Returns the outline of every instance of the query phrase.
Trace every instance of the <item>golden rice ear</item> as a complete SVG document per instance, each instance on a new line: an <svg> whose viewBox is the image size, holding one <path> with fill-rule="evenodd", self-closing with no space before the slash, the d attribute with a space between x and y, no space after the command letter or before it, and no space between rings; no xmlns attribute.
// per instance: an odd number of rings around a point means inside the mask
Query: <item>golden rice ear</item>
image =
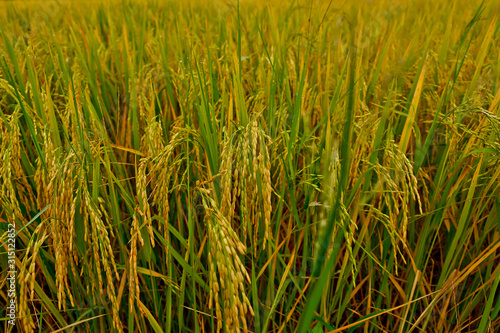
<svg viewBox="0 0 500 333"><path fill-rule="evenodd" d="M250 279L245 267L240 259L240 255L246 254L246 247L240 240L238 236L227 219L217 206L215 201L207 195L202 194L202 202L206 212L205 221L209 238L209 275L210 297L209 309L216 308L217 332L221 332L223 320L225 318L225 323L224 327L230 331L239 331L242 326L245 332L248 330L246 319L249 310L253 312L251 305L245 293L245 279L250 283ZM224 301L224 318L222 316L220 301ZM219 297L222 291L222 299Z"/></svg>
<svg viewBox="0 0 500 333"><path fill-rule="evenodd" d="M223 146L221 169L224 173L222 177L222 197L221 211L234 227L241 225L241 235L245 244L247 240L248 230L252 231L250 239L255 249L260 241L259 232L262 225L263 235L261 250L265 248L270 236L270 223L272 208L271 199L272 191L270 170L271 166L268 148L269 140L263 129L259 128L258 121L250 121L247 127L242 127L235 132L234 137L226 137Z"/></svg>
<svg viewBox="0 0 500 333"><path fill-rule="evenodd" d="M147 191L147 183L146 170L150 160L146 158L141 159L138 171L137 178L136 189L137 187L137 196L140 201L138 209L139 213L143 218L144 223L146 227L150 237L151 246L154 248L155 244L151 216L151 211L148 198ZM140 245L143 245L142 241Z"/></svg>
<svg viewBox="0 0 500 333"><path fill-rule="evenodd" d="M135 306L135 302L138 297L140 290L137 272L137 262L138 246L138 242L143 242L141 235L139 226L139 222L137 218L138 213L136 212L133 216L131 232L130 248L129 267L130 271L129 276L129 311L131 315L134 313Z"/></svg>
<svg viewBox="0 0 500 333"><path fill-rule="evenodd" d="M36 327L32 316L29 309L29 305L33 300L35 294L35 290L34 286L36 278L35 272L36 268L36 262L39 252L39 251L43 244L49 236L48 229L46 225L43 223L37 226L32 235L26 248L26 254L21 263L18 277L21 282L19 285L19 318L21 318L21 326L25 332L33 332Z"/></svg>
<svg viewBox="0 0 500 333"><path fill-rule="evenodd" d="M95 270L97 273L97 280L99 283L99 297L108 297L112 305L113 326L117 331L122 332L121 322L119 316L120 305L117 301L116 292L116 286L114 281L115 277L119 280L119 276L117 270L108 230L103 221L103 214L99 207L98 203L93 201L87 187L81 185L84 214L87 218L89 222L88 232L90 233L89 238L91 251L93 255L93 262L95 262ZM91 260L89 271L94 270ZM94 284L92 289L97 291L97 286ZM103 274L106 280L104 284ZM106 289L102 288L106 285Z"/></svg>

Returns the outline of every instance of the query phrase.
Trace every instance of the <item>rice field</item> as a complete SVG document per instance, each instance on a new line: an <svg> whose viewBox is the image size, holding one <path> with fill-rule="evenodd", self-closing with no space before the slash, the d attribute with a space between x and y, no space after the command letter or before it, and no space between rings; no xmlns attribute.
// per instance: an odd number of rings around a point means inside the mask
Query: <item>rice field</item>
<svg viewBox="0 0 500 333"><path fill-rule="evenodd" d="M302 333L337 332L500 332L500 5L497 1L459 0L310 0L213 0L163 1L153 0L0 1L0 332L298 332Z"/></svg>

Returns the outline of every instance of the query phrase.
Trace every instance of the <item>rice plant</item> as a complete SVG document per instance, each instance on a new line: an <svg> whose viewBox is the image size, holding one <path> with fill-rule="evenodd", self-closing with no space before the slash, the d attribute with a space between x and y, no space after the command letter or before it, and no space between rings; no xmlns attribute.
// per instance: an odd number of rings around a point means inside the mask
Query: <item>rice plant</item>
<svg viewBox="0 0 500 333"><path fill-rule="evenodd" d="M178 1L136 0L58 1L0 1L0 332L313 332L500 332L500 7L497 1L435 0L326 1L200 0Z"/></svg>

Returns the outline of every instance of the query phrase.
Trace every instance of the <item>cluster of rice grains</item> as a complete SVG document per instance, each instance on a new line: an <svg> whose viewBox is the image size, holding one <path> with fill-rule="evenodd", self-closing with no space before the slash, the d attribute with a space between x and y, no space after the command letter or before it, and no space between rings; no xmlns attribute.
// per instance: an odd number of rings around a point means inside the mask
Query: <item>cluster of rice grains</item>
<svg viewBox="0 0 500 333"><path fill-rule="evenodd" d="M21 210L21 206L20 201L27 207L31 206L30 202L35 202L34 196L28 183L21 165L21 147L20 133L18 123L19 111L0 119L0 210L0 214L6 213L8 223L16 224L16 220L20 222L24 220ZM21 283L19 307L19 313L26 313L26 283ZM21 270L19 277L20 281L28 281L29 273L33 274L34 266L34 261L28 269ZM22 324L26 327L30 328L35 326L27 318L22 320ZM5 243L7 239L7 231L0 238L0 243ZM16 192L21 196L19 201ZM31 284L31 289L33 289L33 278ZM17 225L17 229L21 226Z"/></svg>
<svg viewBox="0 0 500 333"><path fill-rule="evenodd" d="M239 238L227 219L218 208L214 200L207 196L203 197L203 205L206 212L205 219L210 242L209 259L210 309L215 308L217 323L217 332L220 332L223 327L223 321L228 332L241 332L241 326L244 332L248 332L246 317L248 313L254 315L250 302L245 293L244 283L245 279L250 283L250 278L238 255L246 254L246 248ZM222 293L222 298L224 310L224 316L223 318L221 303L219 297Z"/></svg>
<svg viewBox="0 0 500 333"><path fill-rule="evenodd" d="M200 189L204 208L206 213L205 222L209 238L209 259L210 309L215 308L215 313L217 320L217 331L224 329L233 332L248 331L247 315L255 315L245 291L244 280L250 281L247 271L239 256L246 254L248 241L254 253L257 248L264 249L270 236L271 200L270 160L267 146L269 139L259 126L257 120L253 120L246 126L238 128L231 136L227 135L223 143L221 166L221 203L219 207L208 191ZM262 234L262 246L258 247L260 239L259 234ZM240 230L241 237L236 233ZM252 236L247 239L247 234Z"/></svg>
<svg viewBox="0 0 500 333"><path fill-rule="evenodd" d="M147 183L146 170L148 162L148 159L141 159L136 179L136 186L138 206L133 215L131 232L129 265L130 269L129 290L129 312L133 314L135 301L139 296L140 291L137 270L137 265L138 243L142 246L144 246L144 240L141 234L141 230L140 225L144 224L150 237L151 246L155 247L154 236L152 227L151 210L148 200L146 187ZM142 217L142 224L139 220L139 217Z"/></svg>
<svg viewBox="0 0 500 333"><path fill-rule="evenodd" d="M376 198L377 205L372 206L371 209L377 219L383 223L391 238L391 242L394 246L395 262L395 271L398 272L398 263L397 258L399 253L402 260L406 263L405 257L398 245L402 244L404 248L407 248L407 232L409 220L411 213L409 209L412 200L417 203L420 213L422 213L422 203L417 188L417 180L414 174L412 165L406 156L392 140L385 145L383 162L374 164L374 170L378 178L377 182L374 186L374 192L377 193ZM382 211L387 210L387 214Z"/></svg>
<svg viewBox="0 0 500 333"><path fill-rule="evenodd" d="M257 248L260 226L263 225L263 237L262 250L270 236L271 202L272 186L271 188L270 159L267 144L270 139L259 126L257 120L253 120L248 125L237 130L233 137L227 138L222 153L223 158L221 168L224 173L221 180L222 196L221 212L231 221L239 221L243 229L242 233L245 242L248 234L253 234L253 248Z"/></svg>
<svg viewBox="0 0 500 333"><path fill-rule="evenodd" d="M26 207L30 207L32 202L34 202L34 195L28 182L21 164L21 153L22 149L20 131L18 123L19 113L17 112L0 120L0 203L2 208L7 211L7 215L9 219L22 218L22 214L20 208L20 203ZM16 190L19 196L19 201L16 195Z"/></svg>
<svg viewBox="0 0 500 333"><path fill-rule="evenodd" d="M74 279L86 274L90 276L86 288L94 303L110 302L112 306L113 325L118 331L122 331L119 315L119 303L116 296L115 279L120 281L115 262L110 237L115 238L104 200L100 197L96 196L97 192L90 193L88 186L91 182L88 176L92 174L81 162L86 158L83 154L70 152L64 155L61 149L55 149L48 135L44 134L45 168L38 159L37 171L35 175L35 181L39 190L37 205L39 210L50 205L45 215L49 217L48 223L40 224L34 236L40 233L38 240L33 248L28 247L27 254L32 249L31 264L26 280L31 276L32 280L30 292L33 296L34 265L41 241L48 237L55 257L56 283L58 287L58 303L59 309L66 307L66 299L69 298L71 305L75 306L68 279L68 263L70 264ZM83 223L84 232L83 239L85 244L82 255L78 255L76 244L75 220L78 213L78 223ZM29 261L28 255L24 257L23 266ZM83 151L82 147L75 144L76 151ZM79 265L81 273L76 273ZM95 151L96 155L103 151ZM87 261L88 256L93 259ZM93 156L96 161L98 156Z"/></svg>
<svg viewBox="0 0 500 333"><path fill-rule="evenodd" d="M146 130L141 139L141 150L144 154L139 163L136 179L136 207L133 216L131 232L129 264L130 268L129 291L129 307L131 314L134 310L134 306L139 297L140 289L137 269L138 253L145 243L143 228L146 228L151 246L155 248L154 234L153 229L163 232L163 236L167 244L170 244L170 237L168 229L170 206L169 200L179 195L184 191L188 190L188 186L186 174L189 169L202 178L204 174L203 167L198 161L202 147L198 132L186 124L181 120L173 124L169 134L170 138L166 145L162 139L163 133L161 125L155 117L149 117L145 124ZM168 246L163 246L162 255L165 259L165 263L169 265L174 263L168 261L169 254ZM153 216L160 222L153 226ZM148 196L148 188L152 190Z"/></svg>

